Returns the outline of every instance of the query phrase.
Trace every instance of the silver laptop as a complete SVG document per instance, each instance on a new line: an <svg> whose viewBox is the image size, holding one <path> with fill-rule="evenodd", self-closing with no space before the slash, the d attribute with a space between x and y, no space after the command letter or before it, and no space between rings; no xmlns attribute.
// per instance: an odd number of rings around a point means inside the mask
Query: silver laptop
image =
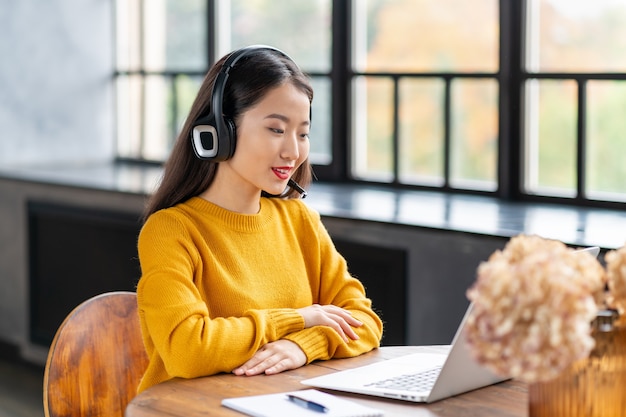
<svg viewBox="0 0 626 417"><path fill-rule="evenodd" d="M472 308L470 304L450 346L419 346L416 353L318 377L300 381L307 386L391 398L409 401L429 403L497 383L510 378L496 375L475 361L466 344L465 325ZM582 250L597 256L600 248L590 247Z"/></svg>

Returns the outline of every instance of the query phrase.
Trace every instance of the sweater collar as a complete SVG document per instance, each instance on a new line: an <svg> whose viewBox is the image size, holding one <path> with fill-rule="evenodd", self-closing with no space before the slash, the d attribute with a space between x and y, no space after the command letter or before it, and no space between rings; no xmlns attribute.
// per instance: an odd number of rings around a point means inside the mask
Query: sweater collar
<svg viewBox="0 0 626 417"><path fill-rule="evenodd" d="M224 227L245 232L252 232L261 230L268 224L273 223L275 218L274 211L274 205L265 198L261 198L259 212L255 214L244 214L231 211L223 208L200 197L193 197L185 203L202 216L211 217L213 222L221 223Z"/></svg>

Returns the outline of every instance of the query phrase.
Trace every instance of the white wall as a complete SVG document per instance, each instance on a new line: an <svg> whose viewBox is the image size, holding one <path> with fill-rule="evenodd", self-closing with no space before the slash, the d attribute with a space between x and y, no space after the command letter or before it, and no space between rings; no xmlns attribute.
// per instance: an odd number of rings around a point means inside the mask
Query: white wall
<svg viewBox="0 0 626 417"><path fill-rule="evenodd" d="M0 0L0 166L20 164L110 160L114 153L114 120L112 72L114 68L113 50L113 0Z"/></svg>

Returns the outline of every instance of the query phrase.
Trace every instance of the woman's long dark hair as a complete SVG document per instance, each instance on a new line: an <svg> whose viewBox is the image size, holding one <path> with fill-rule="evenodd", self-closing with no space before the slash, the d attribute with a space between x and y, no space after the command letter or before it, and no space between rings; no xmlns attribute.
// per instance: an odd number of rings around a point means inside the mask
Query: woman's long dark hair
<svg viewBox="0 0 626 417"><path fill-rule="evenodd" d="M226 55L209 70L192 105L190 112L177 138L171 153L164 166L164 173L158 188L148 201L143 216L144 221L153 213L161 209L171 207L201 193L207 189L214 179L219 163L199 159L193 151L190 136L194 121L209 114L214 83L224 62L231 55ZM306 94L312 103L313 90L309 80L292 60L278 52L270 49L260 49L249 53L238 61L231 70L225 89L222 106L224 114L238 125L241 114L253 106L263 98L268 91L285 83L289 82ZM310 184L312 175L308 157L294 173L293 179L305 189ZM295 191L290 189L284 198L294 198L300 195Z"/></svg>

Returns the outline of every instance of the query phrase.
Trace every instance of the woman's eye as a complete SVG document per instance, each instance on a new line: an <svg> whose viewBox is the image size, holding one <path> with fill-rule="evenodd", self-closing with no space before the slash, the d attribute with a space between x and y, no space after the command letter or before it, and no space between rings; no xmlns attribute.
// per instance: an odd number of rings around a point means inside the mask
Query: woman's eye
<svg viewBox="0 0 626 417"><path fill-rule="evenodd" d="M279 134L283 134L284 132L284 130L277 128L270 128L270 130L274 133Z"/></svg>

